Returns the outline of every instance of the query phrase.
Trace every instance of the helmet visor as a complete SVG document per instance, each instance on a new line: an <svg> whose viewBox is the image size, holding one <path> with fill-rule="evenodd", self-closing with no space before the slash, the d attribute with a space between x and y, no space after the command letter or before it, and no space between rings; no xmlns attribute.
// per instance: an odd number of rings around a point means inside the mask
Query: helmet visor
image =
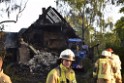
<svg viewBox="0 0 124 83"><path fill-rule="evenodd" d="M63 55L62 58L63 59L70 60L71 61L75 61L75 57L67 55Z"/></svg>

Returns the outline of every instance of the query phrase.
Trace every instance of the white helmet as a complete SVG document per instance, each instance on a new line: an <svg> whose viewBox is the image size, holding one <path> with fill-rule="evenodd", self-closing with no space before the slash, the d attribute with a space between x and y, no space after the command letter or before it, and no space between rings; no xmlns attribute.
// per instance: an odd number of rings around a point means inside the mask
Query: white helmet
<svg viewBox="0 0 124 83"><path fill-rule="evenodd" d="M111 55L111 53L105 50L101 52L103 53L100 55L110 57Z"/></svg>
<svg viewBox="0 0 124 83"><path fill-rule="evenodd" d="M75 61L75 54L69 49L65 49L67 50L62 51L59 58L61 59L72 60L70 61Z"/></svg>

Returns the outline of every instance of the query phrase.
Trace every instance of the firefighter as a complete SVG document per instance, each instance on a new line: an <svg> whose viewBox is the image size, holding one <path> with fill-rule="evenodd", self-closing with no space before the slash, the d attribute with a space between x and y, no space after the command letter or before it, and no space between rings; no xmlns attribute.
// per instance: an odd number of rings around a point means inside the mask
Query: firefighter
<svg viewBox="0 0 124 83"><path fill-rule="evenodd" d="M75 59L75 55L74 54L70 49L65 49L67 50L62 51L59 58L60 63L59 66L51 70L48 75L46 81L46 83L77 83L75 75L75 73L71 67L72 63Z"/></svg>
<svg viewBox="0 0 124 83"><path fill-rule="evenodd" d="M112 48L108 48L107 51L110 52L111 56L111 58L112 58L114 62L116 67L117 67L117 71L114 75L113 78L115 82L112 83L122 83L121 69L121 62L119 56L113 53L114 51L113 52Z"/></svg>
<svg viewBox="0 0 124 83"><path fill-rule="evenodd" d="M12 83L12 82L9 76L4 73L2 68L3 62L3 58L1 54L0 56L0 83Z"/></svg>
<svg viewBox="0 0 124 83"><path fill-rule="evenodd" d="M102 50L101 58L98 59L95 64L95 72L92 74L95 74L93 75L97 77L97 83L112 83L112 79L111 81L113 72L116 73L116 68L114 64L112 59L110 59L110 55L108 51L104 50L103 52Z"/></svg>

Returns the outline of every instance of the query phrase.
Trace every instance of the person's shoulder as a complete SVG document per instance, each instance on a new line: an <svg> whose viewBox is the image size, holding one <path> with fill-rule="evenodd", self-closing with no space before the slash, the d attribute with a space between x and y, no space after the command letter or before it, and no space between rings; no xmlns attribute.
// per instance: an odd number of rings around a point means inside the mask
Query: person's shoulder
<svg viewBox="0 0 124 83"><path fill-rule="evenodd" d="M12 83L11 80L10 76L6 75L8 74L3 73L1 77L5 80L3 81L7 81L7 83Z"/></svg>
<svg viewBox="0 0 124 83"><path fill-rule="evenodd" d="M2 77L9 78L11 77L7 75L8 74L3 73Z"/></svg>
<svg viewBox="0 0 124 83"><path fill-rule="evenodd" d="M112 56L119 56L116 54L112 54Z"/></svg>
<svg viewBox="0 0 124 83"><path fill-rule="evenodd" d="M112 54L112 56L110 57L114 58L118 58L120 57L116 54Z"/></svg>
<svg viewBox="0 0 124 83"><path fill-rule="evenodd" d="M53 69L49 71L49 74L57 74L58 69L57 68L53 68Z"/></svg>
<svg viewBox="0 0 124 83"><path fill-rule="evenodd" d="M104 59L105 58L101 58L101 57L96 60L97 63Z"/></svg>
<svg viewBox="0 0 124 83"><path fill-rule="evenodd" d="M99 63L111 60L111 59L107 57L103 57L101 58L100 58L95 62Z"/></svg>
<svg viewBox="0 0 124 83"><path fill-rule="evenodd" d="M76 73L75 72L71 67L69 71L72 73Z"/></svg>

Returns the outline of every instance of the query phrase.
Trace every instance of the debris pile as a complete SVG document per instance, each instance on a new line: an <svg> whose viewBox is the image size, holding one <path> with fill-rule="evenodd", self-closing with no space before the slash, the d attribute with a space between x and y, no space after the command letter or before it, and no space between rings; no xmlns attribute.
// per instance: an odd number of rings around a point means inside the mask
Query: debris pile
<svg viewBox="0 0 124 83"><path fill-rule="evenodd" d="M48 52L38 52L40 53L36 55L35 54L33 58L29 60L28 65L30 69L30 72L34 72L33 71L38 69L41 68L39 69L45 68L49 69L51 65L57 64L56 63L56 62L58 58L57 54L53 53L55 54Z"/></svg>

